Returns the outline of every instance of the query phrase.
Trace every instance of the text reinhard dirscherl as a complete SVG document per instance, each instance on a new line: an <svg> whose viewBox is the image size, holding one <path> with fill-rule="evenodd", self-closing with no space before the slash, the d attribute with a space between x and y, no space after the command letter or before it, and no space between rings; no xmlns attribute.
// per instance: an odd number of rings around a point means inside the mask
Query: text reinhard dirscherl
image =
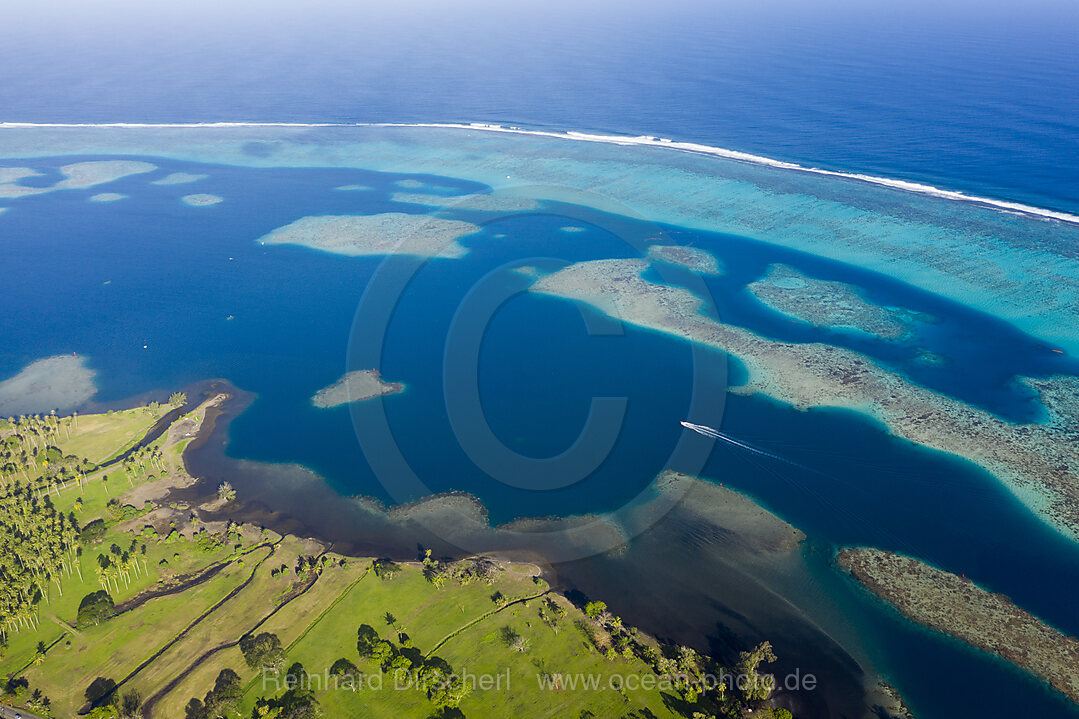
<svg viewBox="0 0 1079 719"><path fill-rule="evenodd" d="M473 691L509 691L512 681L509 667L495 673L472 673L466 669L446 675L427 675L415 670L398 669L392 672L352 673L331 674L328 669L320 674L305 673L299 676L264 668L262 676L262 688L265 693L299 688L319 692L329 690L355 691L410 690L427 691L466 686ZM654 691L673 691L684 677L646 673L536 673L535 678L539 689L557 691ZM747 691L755 683L769 691L813 691L817 686L816 675L796 670L780 679L771 674L755 675L725 673L721 675L708 674L697 678L705 689L715 689L722 685L727 690Z"/></svg>

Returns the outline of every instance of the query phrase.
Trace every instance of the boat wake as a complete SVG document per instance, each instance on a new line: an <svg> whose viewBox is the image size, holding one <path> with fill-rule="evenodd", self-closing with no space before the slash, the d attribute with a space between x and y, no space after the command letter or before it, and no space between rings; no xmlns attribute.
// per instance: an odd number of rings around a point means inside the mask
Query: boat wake
<svg viewBox="0 0 1079 719"><path fill-rule="evenodd" d="M973 195L921 183L866 174L819 168L709 145L653 136L635 136L565 131L527 129L516 126L491 123L347 123L257 122L145 123L116 122L112 123L52 123L0 122L0 129L63 128L323 128L368 127L406 128L413 127L470 130L563 139L575 141L628 146L646 146L704 155L780 169L851 180L931 197L989 208L1007 213L1079 225L1079 215L1003 200Z"/></svg>
<svg viewBox="0 0 1079 719"><path fill-rule="evenodd" d="M687 421L680 421L681 425L702 435L711 438L720 440L758 455L789 464L798 468L813 472L817 471L787 458L752 445L725 434L713 428L703 425L694 424Z"/></svg>

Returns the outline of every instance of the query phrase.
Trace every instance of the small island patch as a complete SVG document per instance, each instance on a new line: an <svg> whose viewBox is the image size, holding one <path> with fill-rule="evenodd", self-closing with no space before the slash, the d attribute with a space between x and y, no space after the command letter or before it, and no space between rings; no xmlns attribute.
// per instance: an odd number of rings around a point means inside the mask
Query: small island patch
<svg viewBox="0 0 1079 719"><path fill-rule="evenodd" d="M115 160L117 161L92 161L69 164L58 168L65 179L51 186L45 187L29 187L9 181L0 184L0 198L11 199L26 196L42 194L58 190L85 189L132 175L150 172L157 169L155 165L139 161ZM40 174L23 168L8 168L10 176L12 170L22 173L22 177Z"/></svg>
<svg viewBox="0 0 1079 719"><path fill-rule="evenodd" d="M174 172L160 179L150 182L154 185L172 185L192 183L206 178L209 175L203 174L196 174L180 172Z"/></svg>
<svg viewBox="0 0 1079 719"><path fill-rule="evenodd" d="M42 174L30 168L20 167L0 167L0 184L4 184L13 183L25 177L38 176Z"/></svg>
<svg viewBox="0 0 1079 719"><path fill-rule="evenodd" d="M222 202L223 198L215 195L207 194L193 194L182 197L181 201L190 206L195 207L211 206Z"/></svg>
<svg viewBox="0 0 1079 719"><path fill-rule="evenodd" d="M102 203L118 201L127 197L127 195L116 193L99 193L90 197L88 201Z"/></svg>
<svg viewBox="0 0 1079 719"><path fill-rule="evenodd" d="M694 247L678 246L650 245L647 254L649 259L682 266L700 274L717 275L722 274L722 268L719 259L707 251Z"/></svg>
<svg viewBox="0 0 1079 719"><path fill-rule="evenodd" d="M258 240L264 244L291 244L347 256L389 255L396 254L429 257L458 258L467 254L467 249L457 242L458 238L478 232L479 226L465 222L427 216L401 213L381 213L372 215L337 215L305 217L269 233Z"/></svg>
<svg viewBox="0 0 1079 719"><path fill-rule="evenodd" d="M318 391L311 399L312 404L320 408L330 408L345 404L367 400L377 396L393 394L403 392L405 388L404 383L389 383L382 380L378 369L352 371L346 374L333 384Z"/></svg>
<svg viewBox="0 0 1079 719"><path fill-rule="evenodd" d="M887 339L897 339L908 335L913 314L867 302L854 287L844 283L817 279L803 274L786 265L776 264L770 267L767 275L746 286L763 304L778 312L814 325L833 328L849 328Z"/></svg>

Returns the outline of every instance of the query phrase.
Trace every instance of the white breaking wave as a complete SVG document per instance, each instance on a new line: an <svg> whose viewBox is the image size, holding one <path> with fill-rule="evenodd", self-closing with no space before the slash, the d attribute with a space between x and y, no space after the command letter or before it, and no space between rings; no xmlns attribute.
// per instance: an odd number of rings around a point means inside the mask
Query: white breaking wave
<svg viewBox="0 0 1079 719"><path fill-rule="evenodd" d="M711 156L763 166L856 181L947 200L986 207L1009 213L1079 225L1079 215L1003 200L978 196L916 182L858 173L824 169L714 146L653 136L633 136L564 131L535 130L492 123L328 123L270 122L139 123L44 123L0 122L0 129L55 128L315 128L342 127L376 127L399 128L417 127L485 131L627 146L648 146Z"/></svg>
<svg viewBox="0 0 1079 719"><path fill-rule="evenodd" d="M293 128L312 127L351 127L373 125L369 123L310 123L288 122L214 122L192 123L134 123L124 122L102 123L38 123L16 122L0 122L0 129L59 128L234 128L257 127L288 127Z"/></svg>

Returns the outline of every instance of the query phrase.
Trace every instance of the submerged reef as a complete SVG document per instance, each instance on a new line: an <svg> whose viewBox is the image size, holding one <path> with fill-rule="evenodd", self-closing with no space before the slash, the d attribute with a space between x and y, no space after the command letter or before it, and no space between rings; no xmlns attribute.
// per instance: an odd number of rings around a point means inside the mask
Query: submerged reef
<svg viewBox="0 0 1079 719"><path fill-rule="evenodd" d="M190 206L197 207L214 205L223 201L223 198L210 194L191 194L181 198L182 202Z"/></svg>
<svg viewBox="0 0 1079 719"><path fill-rule="evenodd" d="M0 179L6 179L0 186L0 198L9 199L41 194L59 190L86 189L131 175L150 172L157 169L155 165L141 161L112 160L75 163L61 167L60 171L64 179L49 187L32 187L17 184L11 177L19 178L40 174L31 170L27 175L27 168L0 168Z"/></svg>
<svg viewBox="0 0 1079 719"><path fill-rule="evenodd" d="M540 203L533 199L508 195L475 194L459 196L444 196L431 194L411 193L395 193L392 197L392 201L408 204L415 204L433 207L477 211L502 212L511 212L536 210L540 207Z"/></svg>
<svg viewBox="0 0 1079 719"><path fill-rule="evenodd" d="M176 172L170 174L163 178L150 182L154 185L168 185L185 184L192 183L207 178L207 174L196 174L181 172Z"/></svg>
<svg viewBox="0 0 1079 719"><path fill-rule="evenodd" d="M39 176L42 174L35 170L24 167L0 167L0 185L16 182L25 177Z"/></svg>
<svg viewBox="0 0 1079 719"><path fill-rule="evenodd" d="M722 267L719 259L709 252L696 247L655 245L649 246L647 255L649 259L682 266L701 274L714 275L722 275Z"/></svg>
<svg viewBox="0 0 1079 719"><path fill-rule="evenodd" d="M837 562L877 596L891 604L909 619L1001 657L1041 678L1079 704L1079 640L1063 634L1015 605L1004 595L991 593L967 579L909 557L870 548L850 548L840 551Z"/></svg>
<svg viewBox="0 0 1079 719"><path fill-rule="evenodd" d="M0 418L23 414L47 412L51 410L64 411L78 407L90 399L98 391L94 382L95 373L87 367L83 358L73 355L60 355L35 361L14 376L0 383Z"/></svg>
<svg viewBox="0 0 1079 719"><path fill-rule="evenodd" d="M117 201L126 198L127 195L116 193L99 193L90 197L89 200L93 202L104 203Z"/></svg>
<svg viewBox="0 0 1079 719"><path fill-rule="evenodd" d="M770 267L767 275L746 286L759 301L776 311L810 324L834 328L849 328L887 339L901 338L909 333L910 312L879 306L866 301L852 286L839 282L821 280L805 275L786 265L777 264Z"/></svg>
<svg viewBox="0 0 1079 719"><path fill-rule="evenodd" d="M329 408L344 404L366 400L377 396L398 393L404 391L405 385L401 383L389 383L382 381L380 374L376 369L354 371L347 373L333 384L318 391L312 398L312 404L320 408Z"/></svg>
<svg viewBox="0 0 1079 719"><path fill-rule="evenodd" d="M397 254L430 257L458 258L467 254L467 250L457 242L459 238L476 232L481 228L471 223L427 216L401 213L382 213L371 215L338 215L305 217L271 232L259 239L264 244L292 244L346 256L386 255Z"/></svg>
<svg viewBox="0 0 1079 719"><path fill-rule="evenodd" d="M641 278L650 263L644 259L593 260L574 264L536 280L531 290L583 302L624 321L708 345L735 355L745 364L750 377L742 393L759 392L803 410L812 407L840 407L859 411L881 422L896 436L976 462L1000 478L1019 498L1063 532L1079 537L1079 448L1073 438L1079 429L1079 378L1061 376L1026 382L1039 391L1050 420L1044 424L1013 425L981 409L924 388L878 365L870 358L854 351L820 343L791 343L769 339L742 328L726 325L701 314L702 300L683 288L653 283Z"/></svg>

